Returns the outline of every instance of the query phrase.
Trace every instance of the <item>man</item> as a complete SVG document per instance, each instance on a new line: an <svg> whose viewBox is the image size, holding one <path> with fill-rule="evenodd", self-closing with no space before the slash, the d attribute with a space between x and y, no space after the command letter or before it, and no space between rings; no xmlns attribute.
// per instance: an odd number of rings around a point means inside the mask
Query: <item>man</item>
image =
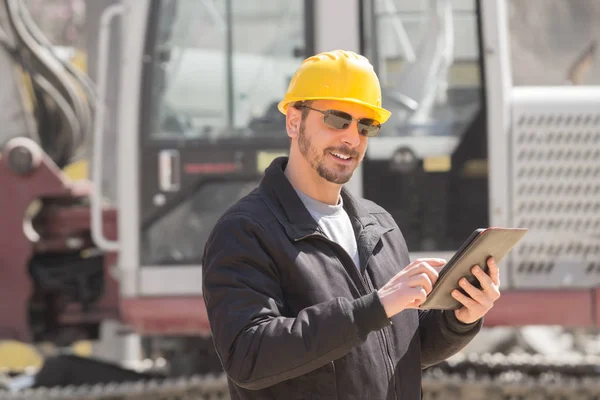
<svg viewBox="0 0 600 400"><path fill-rule="evenodd" d="M479 331L484 315L499 296L498 268L493 261L488 262L491 276L476 271L482 286L481 291L469 284L463 286L472 298L456 293L464 307L456 311L425 311L417 309L432 289L444 260L422 259L411 262L402 234L390 214L372 202L354 197L343 187L364 157L368 138L378 133L380 125L389 118L390 112L381 107L381 91L377 77L367 59L352 52L334 51L310 57L298 68L278 109L286 115L286 129L291 141L289 158L277 158L267 169L259 187L225 213L216 225L206 245L203 264L203 290L216 349L227 374L232 399L420 399L421 370L445 359L463 348Z"/></svg>

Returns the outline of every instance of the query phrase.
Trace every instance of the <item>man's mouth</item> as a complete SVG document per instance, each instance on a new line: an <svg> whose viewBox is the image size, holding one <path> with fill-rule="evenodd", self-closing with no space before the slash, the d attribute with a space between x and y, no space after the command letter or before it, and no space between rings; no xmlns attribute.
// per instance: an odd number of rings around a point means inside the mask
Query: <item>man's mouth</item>
<svg viewBox="0 0 600 400"><path fill-rule="evenodd" d="M330 154L342 160L348 160L352 157L351 156L336 152L330 152Z"/></svg>

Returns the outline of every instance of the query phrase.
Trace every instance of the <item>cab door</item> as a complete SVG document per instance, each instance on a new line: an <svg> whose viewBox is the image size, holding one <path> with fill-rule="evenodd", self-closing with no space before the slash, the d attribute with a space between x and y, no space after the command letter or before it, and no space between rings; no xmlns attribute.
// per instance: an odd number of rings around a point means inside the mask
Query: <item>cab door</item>
<svg viewBox="0 0 600 400"><path fill-rule="evenodd" d="M201 309L195 299L201 299L201 261L206 239L218 218L232 205L258 185L266 167L276 156L288 154L289 141L285 129L285 117L275 106L283 96L291 77L304 58L312 53L312 15L312 2L303 0L260 0L260 5L242 0L162 0L140 1L128 2L126 13L123 86L121 96L120 161L131 168L120 168L119 185L121 259L120 266L126 318L143 331L162 329L152 325L150 314L155 311L148 301L159 298L161 308L168 304L174 310L185 308ZM182 318L177 332L189 331L195 333L202 327L187 322Z"/></svg>
<svg viewBox="0 0 600 400"><path fill-rule="evenodd" d="M379 204L391 213L402 231L412 258L437 256L449 259L474 229L490 225L490 215L487 94L482 46L480 2L476 0L363 0L362 5L364 54L372 60L383 86L383 104L393 112L378 136L370 140L364 164L364 196Z"/></svg>

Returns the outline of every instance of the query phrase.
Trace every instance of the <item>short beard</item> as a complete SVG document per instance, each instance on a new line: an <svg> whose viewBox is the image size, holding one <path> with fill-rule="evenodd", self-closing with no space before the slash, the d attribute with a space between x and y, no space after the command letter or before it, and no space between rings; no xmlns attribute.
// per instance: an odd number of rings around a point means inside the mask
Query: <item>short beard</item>
<svg viewBox="0 0 600 400"><path fill-rule="evenodd" d="M333 171L327 169L322 159L320 161L319 158L318 151L313 147L310 141L306 136L305 129L305 125L304 121L301 121L299 129L298 144L300 152L305 159L317 172L320 176L329 182L342 185L347 183L351 178L353 174L351 173L343 175L341 174L337 174ZM346 153L350 154L354 157L358 157L357 152L346 149L344 149Z"/></svg>

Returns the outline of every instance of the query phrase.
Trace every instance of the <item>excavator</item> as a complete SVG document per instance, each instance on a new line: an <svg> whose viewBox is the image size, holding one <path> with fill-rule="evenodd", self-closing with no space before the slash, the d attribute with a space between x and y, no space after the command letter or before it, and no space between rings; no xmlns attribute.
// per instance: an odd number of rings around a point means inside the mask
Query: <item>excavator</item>
<svg viewBox="0 0 600 400"><path fill-rule="evenodd" d="M464 353L424 371L423 398L553 398L597 398L600 386L594 383L600 313L600 88L583 84L594 64L595 41L582 47L584 53L569 55L576 63L552 67L565 72L566 85L516 86L513 81L508 0L463 1L261 0L259 8L247 2L228 0L126 0L105 2L95 26L94 49L88 53L88 65L95 67L94 77L74 65L36 26L23 0L0 0L0 121L0 222L0 294L0 339L40 346L50 344L61 351L42 360L34 371L19 373L0 384L0 398L227 398L227 384L213 347L201 291L201 258L204 242L218 216L259 182L265 166L288 149L282 116L275 107L295 69L306 56L336 47L359 51L371 59L383 83L384 103L395 112L378 137L371 140L365 161L348 185L354 193L374 200L390 211L405 234L411 254L449 258L473 229L485 226L518 226L530 229L524 241L503 261L503 295L486 318L478 352ZM121 336L132 340L118 349L118 361L64 352L75 343L104 340L106 323L116 323ZM517 340L496 339L494 328L519 328ZM89 166L89 174L80 174L82 162ZM558 343L568 335L570 345Z"/></svg>

